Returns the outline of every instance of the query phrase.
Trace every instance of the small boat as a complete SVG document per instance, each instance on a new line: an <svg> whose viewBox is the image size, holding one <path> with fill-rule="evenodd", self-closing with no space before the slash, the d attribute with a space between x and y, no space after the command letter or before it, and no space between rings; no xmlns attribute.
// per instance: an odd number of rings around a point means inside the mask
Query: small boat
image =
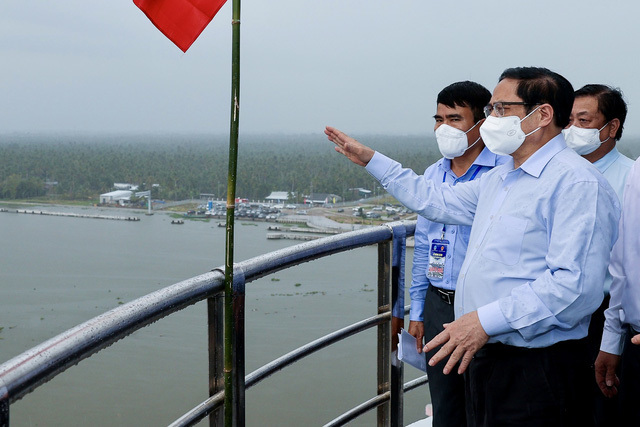
<svg viewBox="0 0 640 427"><path fill-rule="evenodd" d="M269 225L268 230L273 231L279 231L282 229L278 226L270 226Z"/></svg>
<svg viewBox="0 0 640 427"><path fill-rule="evenodd" d="M218 222L217 226L220 227L226 227L226 224L222 222Z"/></svg>
<svg viewBox="0 0 640 427"><path fill-rule="evenodd" d="M171 224L175 224L179 225L184 224L184 221L182 220L173 220L172 219Z"/></svg>

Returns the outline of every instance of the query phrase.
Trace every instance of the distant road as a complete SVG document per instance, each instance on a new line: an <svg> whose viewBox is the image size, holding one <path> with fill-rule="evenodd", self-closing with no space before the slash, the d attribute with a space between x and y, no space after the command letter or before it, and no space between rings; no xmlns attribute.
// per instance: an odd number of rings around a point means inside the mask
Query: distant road
<svg viewBox="0 0 640 427"><path fill-rule="evenodd" d="M172 207L177 206L188 204L206 204L206 200L196 199L186 199L188 200L174 201L170 201L163 203L153 203L152 206L154 210L160 210Z"/></svg>

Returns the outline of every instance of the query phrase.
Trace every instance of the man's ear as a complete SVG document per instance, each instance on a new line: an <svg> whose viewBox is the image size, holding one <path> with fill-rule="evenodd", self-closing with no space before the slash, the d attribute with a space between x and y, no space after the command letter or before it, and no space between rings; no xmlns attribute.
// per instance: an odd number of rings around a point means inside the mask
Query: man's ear
<svg viewBox="0 0 640 427"><path fill-rule="evenodd" d="M539 125L541 127L545 127L549 125L554 123L554 110L550 104L542 104L539 108L541 119Z"/></svg>
<svg viewBox="0 0 640 427"><path fill-rule="evenodd" d="M615 139L617 133L620 127L620 120L617 118L615 118L611 120L609 124L609 129L610 127L608 134L609 138L614 139Z"/></svg>

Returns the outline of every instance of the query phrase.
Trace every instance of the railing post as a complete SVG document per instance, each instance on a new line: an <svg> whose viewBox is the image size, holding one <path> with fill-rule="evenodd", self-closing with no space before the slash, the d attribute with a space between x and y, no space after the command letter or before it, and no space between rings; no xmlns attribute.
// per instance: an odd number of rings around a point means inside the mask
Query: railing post
<svg viewBox="0 0 640 427"><path fill-rule="evenodd" d="M0 427L9 427L9 398L7 388L3 385L0 389Z"/></svg>
<svg viewBox="0 0 640 427"><path fill-rule="evenodd" d="M391 286L392 315L398 316L399 318L404 319L404 276L406 245L406 227L401 223L395 223L391 227L393 235L393 246L392 263ZM391 416L390 423L391 427L401 427L404 425L403 420L403 410L404 394L403 387L404 383L403 374L403 365L397 358L397 356L392 356L391 365L391 379L390 408ZM392 335L398 331L391 330ZM398 350L392 347L391 351Z"/></svg>
<svg viewBox="0 0 640 427"><path fill-rule="evenodd" d="M233 413L233 426L238 427L244 427L246 419L245 414L245 283L246 285L244 271L240 268L234 266L234 275L232 293L232 298L234 329L234 334L232 342L233 366L233 370L231 376L233 384L233 390L234 394L233 399L234 404Z"/></svg>
<svg viewBox="0 0 640 427"><path fill-rule="evenodd" d="M224 332L223 309L223 294L219 293L207 299L208 315L208 335L209 357L209 397L213 396L220 391L224 390ZM220 426L224 425L224 410L221 408L209 415L209 423L211 427Z"/></svg>
<svg viewBox="0 0 640 427"><path fill-rule="evenodd" d="M378 244L378 313L391 313L391 287L392 283L391 276L392 252L392 246L390 241L386 241ZM391 382L391 322L387 321L378 326L377 354L378 352L377 365L378 395L390 392ZM381 427L390 425L391 414L389 401L377 407L377 425Z"/></svg>

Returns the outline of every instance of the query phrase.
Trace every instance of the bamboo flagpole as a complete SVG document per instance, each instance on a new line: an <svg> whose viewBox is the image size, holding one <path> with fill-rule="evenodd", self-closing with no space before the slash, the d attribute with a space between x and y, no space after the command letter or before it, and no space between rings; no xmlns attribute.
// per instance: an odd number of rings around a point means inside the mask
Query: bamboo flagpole
<svg viewBox="0 0 640 427"><path fill-rule="evenodd" d="M225 410L225 426L239 425L244 426L244 417L240 414L234 413L234 402L241 398L238 394L238 389L234 395L233 360L235 323L233 305L235 296L233 267L234 259L234 222L236 191L237 162L238 146L240 83L240 0L233 0L232 31L232 76L231 109L228 179L226 215L226 236L225 267L224 352ZM237 382L245 379L235 378ZM240 352L245 350L241 347ZM236 376L240 373L236 372Z"/></svg>
<svg viewBox="0 0 640 427"><path fill-rule="evenodd" d="M234 366L234 351L244 351L243 345L236 349L234 341L235 332L234 301L242 296L237 296L234 287L234 228L239 122L240 54L240 0L232 0L232 81L229 156L226 214L224 329L224 380L225 394L224 417L226 426L239 425L244 427L244 413L235 409L243 405L243 388L238 386L240 381L244 381L244 370ZM185 53L227 0L133 0L134 4L141 10L162 33ZM240 321L244 322L244 315L239 315Z"/></svg>

